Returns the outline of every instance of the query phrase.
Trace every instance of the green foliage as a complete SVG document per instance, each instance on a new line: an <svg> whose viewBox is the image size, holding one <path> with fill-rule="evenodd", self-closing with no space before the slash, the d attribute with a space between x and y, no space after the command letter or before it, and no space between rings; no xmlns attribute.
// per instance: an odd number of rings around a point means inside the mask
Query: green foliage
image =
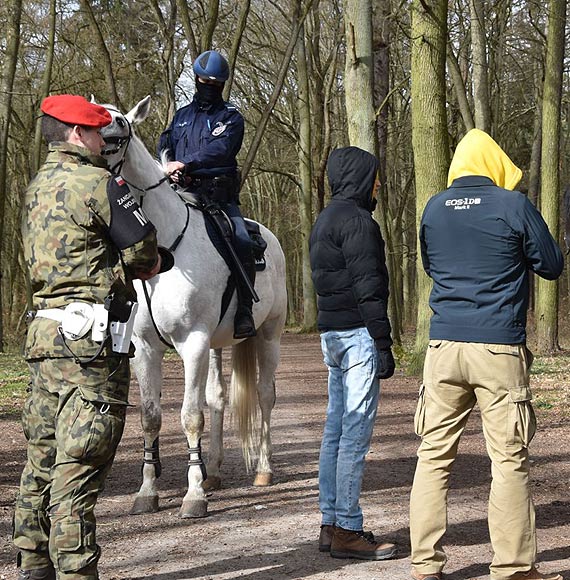
<svg viewBox="0 0 570 580"><path fill-rule="evenodd" d="M28 385L29 377L26 363L20 354L16 354L11 351L6 353L0 353L0 416L4 416L8 415L15 416L19 415L21 411L21 407L26 396L26 389Z"/></svg>

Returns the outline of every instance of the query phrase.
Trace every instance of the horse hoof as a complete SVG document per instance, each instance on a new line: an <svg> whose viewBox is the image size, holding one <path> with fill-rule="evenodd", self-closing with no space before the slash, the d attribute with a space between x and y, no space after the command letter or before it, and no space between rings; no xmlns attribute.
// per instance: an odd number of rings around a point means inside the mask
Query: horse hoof
<svg viewBox="0 0 570 580"><path fill-rule="evenodd" d="M158 496L141 496L136 498L134 504L130 512L131 515L138 515L148 513L154 513L158 511Z"/></svg>
<svg viewBox="0 0 570 580"><path fill-rule="evenodd" d="M179 514L179 518L202 518L207 516L207 510L208 504L206 500L194 500L190 501L184 501L180 509Z"/></svg>
<svg viewBox="0 0 570 580"><path fill-rule="evenodd" d="M221 478L217 476L209 476L202 484L202 488L206 491L213 491L221 489Z"/></svg>
<svg viewBox="0 0 570 580"><path fill-rule="evenodd" d="M257 487L264 487L272 485L273 481L273 474L270 472L262 472L256 474L253 485Z"/></svg>

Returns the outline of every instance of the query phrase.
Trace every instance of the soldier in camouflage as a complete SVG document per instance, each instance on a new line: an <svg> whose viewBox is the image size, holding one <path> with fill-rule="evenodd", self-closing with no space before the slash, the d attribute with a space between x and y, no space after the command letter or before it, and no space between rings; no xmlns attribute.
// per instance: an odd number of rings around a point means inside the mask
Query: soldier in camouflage
<svg viewBox="0 0 570 580"><path fill-rule="evenodd" d="M63 333L61 322L41 314L59 312L71 303L102 304L112 294L125 305L137 299L132 284L132 278L147 279L162 271L154 228L141 211L121 178L110 173L100 153L104 144L99 130L112 121L107 110L73 94L47 97L42 104L42 132L49 145L47 160L26 190L23 229L25 256L31 279L35 317L30 323L25 348L31 375L30 393L23 412L22 423L28 446L28 459L23 472L14 516L14 542L19 550L20 580L96 580L100 549L96 542L94 509L98 494L102 490L123 431L130 376L128 354L114 352L109 340L95 341L89 332L77 339Z"/></svg>

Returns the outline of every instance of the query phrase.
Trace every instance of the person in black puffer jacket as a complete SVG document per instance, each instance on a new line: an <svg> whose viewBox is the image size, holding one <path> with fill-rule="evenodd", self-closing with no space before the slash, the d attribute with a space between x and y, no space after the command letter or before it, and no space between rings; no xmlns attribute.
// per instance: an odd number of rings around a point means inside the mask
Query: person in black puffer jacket
<svg viewBox="0 0 570 580"><path fill-rule="evenodd" d="M379 394L379 378L388 378L393 375L395 366L391 350L391 329L387 314L389 280L385 261L384 244L379 227L371 215L376 203L378 161L373 155L356 147L335 149L329 157L327 169L333 199L317 218L310 236L310 257L313 282L317 293L318 321L324 360L329 370L328 388L329 400L320 456L319 474L320 508L322 516L319 550L329 551L333 557L376 560L392 558L397 551L394 545L377 541L371 533L363 531L363 517L359 503L365 456L369 448L376 414Z"/></svg>

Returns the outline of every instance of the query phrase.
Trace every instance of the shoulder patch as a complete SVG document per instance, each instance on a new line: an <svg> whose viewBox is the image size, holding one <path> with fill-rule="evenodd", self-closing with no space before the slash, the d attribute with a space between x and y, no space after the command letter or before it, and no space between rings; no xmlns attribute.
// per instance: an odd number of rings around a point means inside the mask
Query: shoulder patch
<svg viewBox="0 0 570 580"><path fill-rule="evenodd" d="M109 229L109 234L118 249L122 250L140 241L155 229L153 225L148 218L132 195L127 184L121 176L114 176L107 182L107 194L111 212L111 219Z"/></svg>

